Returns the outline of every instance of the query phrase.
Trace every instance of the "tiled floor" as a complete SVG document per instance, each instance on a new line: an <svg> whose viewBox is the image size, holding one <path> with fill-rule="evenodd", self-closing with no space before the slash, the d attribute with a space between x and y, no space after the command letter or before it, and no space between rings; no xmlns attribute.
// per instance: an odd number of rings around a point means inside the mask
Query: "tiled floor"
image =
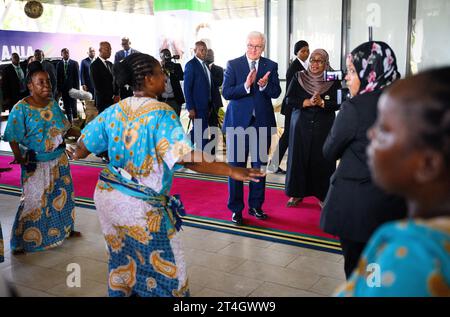
<svg viewBox="0 0 450 317"><path fill-rule="evenodd" d="M292 246L185 226L182 235L192 296L197 297L238 297L330 296L333 292L344 280L342 257L338 255ZM66 240L63 245L48 251L31 254L12 256L9 247L10 232L20 197L0 194L0 221L2 225L5 242L5 262L0 265L0 271L4 277L12 282L22 296L107 296L106 282L107 278L107 252L95 211L89 209L77 208L76 229L82 232L83 237ZM81 288L69 288L66 283L69 273L66 266L71 263L78 263L81 269Z"/></svg>

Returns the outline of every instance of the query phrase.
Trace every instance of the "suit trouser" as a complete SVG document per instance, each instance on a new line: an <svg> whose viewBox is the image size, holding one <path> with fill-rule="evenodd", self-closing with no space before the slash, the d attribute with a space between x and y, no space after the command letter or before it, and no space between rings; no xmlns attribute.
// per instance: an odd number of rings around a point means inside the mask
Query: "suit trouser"
<svg viewBox="0 0 450 317"><path fill-rule="evenodd" d="M77 100L72 98L68 95L63 94L62 98L63 100L63 106L67 117L70 122L72 122L73 119L78 117L77 108Z"/></svg>
<svg viewBox="0 0 450 317"><path fill-rule="evenodd" d="M208 119L210 128L213 127L217 129L217 132L220 133L219 126L219 114L218 116L219 109L215 107L213 107L210 114ZM212 155L215 155L217 150L218 150L218 134L216 136L216 133L211 133L210 142L211 142L213 146L211 152Z"/></svg>
<svg viewBox="0 0 450 317"><path fill-rule="evenodd" d="M271 161L273 165L277 168L278 168L287 150L289 143L289 134L290 124L292 112L291 110L288 110L285 115L284 128L284 129L283 133L275 150Z"/></svg>
<svg viewBox="0 0 450 317"><path fill-rule="evenodd" d="M263 133L254 126L254 118L252 118L249 128L255 128L256 133L253 134L231 133L227 130L226 132L227 136L227 160L230 165L236 167L246 167L249 154L251 155L251 166L258 169L263 165L267 165L267 160L271 139L271 133L270 128L261 128L267 130ZM228 202L228 209L235 213L240 213L244 209L243 190L243 182L234 180L229 177L228 184L229 195ZM265 198L265 184L266 178L262 177L258 183L254 182L249 182L249 195L248 202L249 208L262 208Z"/></svg>
<svg viewBox="0 0 450 317"><path fill-rule="evenodd" d="M367 243L349 240L341 238L340 237L340 241L344 258L344 269L347 281L357 266L361 255Z"/></svg>
<svg viewBox="0 0 450 317"><path fill-rule="evenodd" d="M192 127L190 134L191 140L197 150L204 151L205 147L209 143L208 130L209 125L208 124L208 113L197 113L195 120L191 123Z"/></svg>

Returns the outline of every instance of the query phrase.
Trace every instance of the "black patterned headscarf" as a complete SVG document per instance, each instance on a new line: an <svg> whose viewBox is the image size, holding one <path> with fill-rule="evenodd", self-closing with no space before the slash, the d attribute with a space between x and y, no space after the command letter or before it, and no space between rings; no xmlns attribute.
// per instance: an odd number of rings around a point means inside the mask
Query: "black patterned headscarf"
<svg viewBox="0 0 450 317"><path fill-rule="evenodd" d="M353 50L347 57L354 65L361 83L358 94L362 94L381 89L391 84L402 76L398 71L395 53L389 45L383 42L371 41L362 44Z"/></svg>

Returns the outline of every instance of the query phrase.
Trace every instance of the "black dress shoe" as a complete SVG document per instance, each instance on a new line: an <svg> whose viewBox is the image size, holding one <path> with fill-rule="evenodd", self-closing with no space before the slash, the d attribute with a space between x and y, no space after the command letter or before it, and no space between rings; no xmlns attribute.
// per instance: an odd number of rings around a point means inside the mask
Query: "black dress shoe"
<svg viewBox="0 0 450 317"><path fill-rule="evenodd" d="M258 219L263 220L267 219L268 216L264 213L262 209L258 208L250 208L248 212L250 216L251 215L254 216Z"/></svg>
<svg viewBox="0 0 450 317"><path fill-rule="evenodd" d="M280 174L285 175L286 173L286 171L285 171L279 167L278 168L275 172L276 174Z"/></svg>
<svg viewBox="0 0 450 317"><path fill-rule="evenodd" d="M243 224L243 220L242 215L241 213L233 213L232 218L232 222L236 224L237 225L241 225Z"/></svg>

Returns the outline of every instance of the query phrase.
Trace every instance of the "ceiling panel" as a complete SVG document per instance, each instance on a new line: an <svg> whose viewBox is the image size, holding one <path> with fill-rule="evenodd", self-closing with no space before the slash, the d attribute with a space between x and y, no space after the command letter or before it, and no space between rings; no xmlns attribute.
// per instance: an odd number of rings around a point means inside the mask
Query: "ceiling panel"
<svg viewBox="0 0 450 317"><path fill-rule="evenodd" d="M129 13L148 14L153 15L153 0L52 0L42 0L39 2L46 3L73 6L84 8L104 10L124 12ZM264 0L213 0L213 14L216 19L247 18L250 17L262 17L264 14Z"/></svg>

